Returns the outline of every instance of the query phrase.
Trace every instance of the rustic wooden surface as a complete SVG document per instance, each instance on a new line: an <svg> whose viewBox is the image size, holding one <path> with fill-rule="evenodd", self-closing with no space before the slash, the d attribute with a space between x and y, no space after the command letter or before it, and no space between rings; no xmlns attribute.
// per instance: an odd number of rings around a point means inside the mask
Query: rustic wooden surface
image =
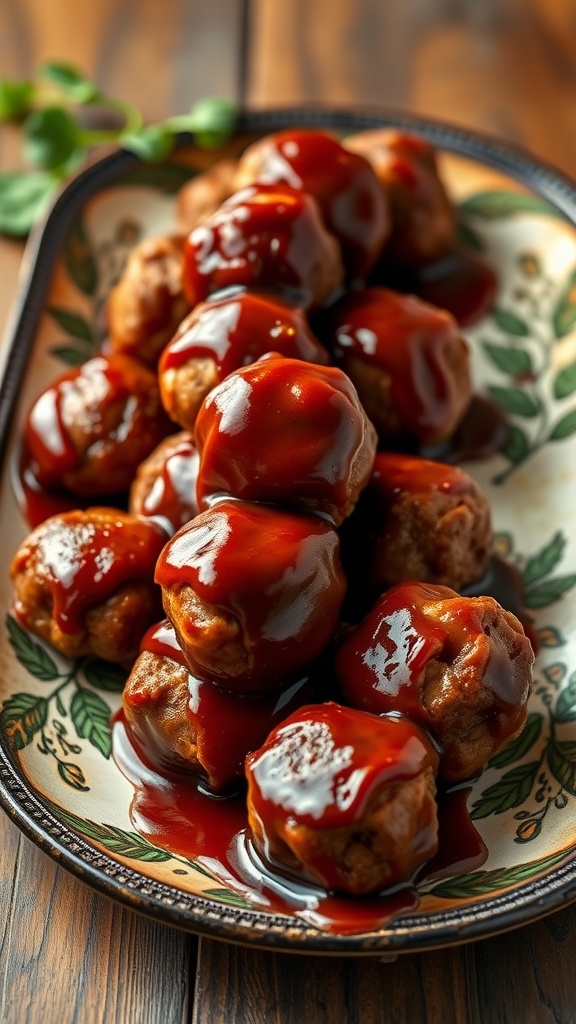
<svg viewBox="0 0 576 1024"><path fill-rule="evenodd" d="M0 0L0 75L27 76L44 59L67 59L80 65L104 89L137 102L150 120L184 110L199 95L218 94L242 99L255 106L309 102L403 108L490 131L520 143L570 173L576 174L576 15L571 0L355 0L292 0L286 4L269 0L99 0L95 5L66 0ZM425 1022L429 1024L566 1024L576 1021L576 973L572 965L576 934L576 909L568 908L521 930L459 948L402 956L393 962L300 956L252 951L185 935L123 909L70 876L39 851L2 815L0 819L0 1019L8 1024L280 1024L355 1024ZM22 245L0 241L0 322L5 325L16 290ZM10 168L20 160L17 134L0 131L0 167Z"/></svg>

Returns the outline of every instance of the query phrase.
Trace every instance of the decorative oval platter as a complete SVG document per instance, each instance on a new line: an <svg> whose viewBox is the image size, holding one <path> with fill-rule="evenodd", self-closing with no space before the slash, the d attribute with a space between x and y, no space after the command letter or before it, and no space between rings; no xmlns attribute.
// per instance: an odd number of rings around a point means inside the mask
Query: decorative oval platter
<svg viewBox="0 0 576 1024"><path fill-rule="evenodd" d="M522 602L539 647L525 732L494 758L472 788L467 801L471 817L489 851L485 864L464 874L426 879L417 887L414 904L373 931L351 934L327 932L309 912L279 913L248 894L206 857L193 861L149 841L135 826L132 785L112 757L111 717L121 702L122 673L92 658L68 661L20 628L13 613L8 563L28 530L20 513L14 471L23 420L32 400L62 371L91 357L103 339L105 300L134 242L172 228L175 191L188 177L206 168L217 155L180 146L171 164L145 168L127 153L117 152L85 170L64 192L27 248L25 279L8 341L8 356L0 394L0 434L3 458L0 524L2 543L0 646L0 798L5 809L25 833L65 867L101 891L167 923L235 942L296 951L366 955L447 945L490 934L532 920L576 897L576 440L576 187L550 168L501 143L448 126L408 117L311 110L282 110L243 115L238 136L225 150L236 154L249 137L290 125L325 126L346 134L366 128L394 126L423 135L440 149L442 175L458 208L461 238L498 270L499 287L494 306L482 320L464 331L472 349L475 386L505 410L508 422L507 440L498 455L465 466L487 493L493 510L497 554L514 566L521 581Z"/></svg>

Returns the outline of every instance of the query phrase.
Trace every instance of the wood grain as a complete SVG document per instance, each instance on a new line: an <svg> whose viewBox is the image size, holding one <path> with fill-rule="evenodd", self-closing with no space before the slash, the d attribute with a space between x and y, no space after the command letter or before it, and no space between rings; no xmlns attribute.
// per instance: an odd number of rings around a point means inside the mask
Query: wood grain
<svg viewBox="0 0 576 1024"><path fill-rule="evenodd" d="M527 147L569 173L576 173L576 155L573 138L576 97L576 52L573 5L565 0L531 0L488 0L484 2L407 0L401 4L379 4L369 0L359 0L355 4L334 3L330 0L294 0L289 4L272 4L264 0L252 0L248 98L255 104L285 104L316 101L336 104L399 108L487 131Z"/></svg>
<svg viewBox="0 0 576 1024"><path fill-rule="evenodd" d="M166 1024L184 1024L189 1018L192 978L189 971L195 957L195 939L124 909L65 872L27 841L4 816L1 822L0 864L3 920L0 962L2 1020L16 1024L105 1024L152 1024L161 1020Z"/></svg>
<svg viewBox="0 0 576 1024"><path fill-rule="evenodd" d="M572 1024L576 1018L576 984L573 977L573 951L576 938L576 912L570 909L510 934L464 946L420 954L403 954L390 963L373 958L346 959L330 957L313 957L248 950L200 939L193 1024L299 1024L304 1021L308 1024L413 1024Z"/></svg>

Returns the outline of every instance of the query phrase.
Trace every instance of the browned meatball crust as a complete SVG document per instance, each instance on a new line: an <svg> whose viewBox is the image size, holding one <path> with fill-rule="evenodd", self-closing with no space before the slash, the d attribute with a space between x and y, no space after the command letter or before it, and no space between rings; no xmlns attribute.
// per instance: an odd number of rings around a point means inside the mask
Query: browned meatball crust
<svg viewBox="0 0 576 1024"><path fill-rule="evenodd" d="M364 498L372 504L376 536L373 552L373 581L380 590L402 581L413 580L440 584L458 591L481 578L487 570L492 544L491 514L488 500L473 479L461 469L418 457L392 453L377 453L372 480Z"/></svg>
<svg viewBox="0 0 576 1024"><path fill-rule="evenodd" d="M332 310L332 327L336 357L354 384L363 405L382 441L398 441L413 438L423 445L437 444L450 437L462 419L470 402L472 391L468 346L451 314L410 294L403 294L388 288L374 286L347 294Z"/></svg>
<svg viewBox="0 0 576 1024"><path fill-rule="evenodd" d="M446 587L416 582L399 583L382 595L362 622L341 644L335 661L344 699L351 705L377 714L402 713L428 730L441 750L439 773L450 782L463 781L479 773L494 754L520 733L525 723L534 657L530 642L519 620L490 597L463 597Z"/></svg>
<svg viewBox="0 0 576 1024"><path fill-rule="evenodd" d="M227 499L219 501L179 530L166 546L156 566L156 579L162 588L165 612L172 624L191 672L203 680L214 681L240 693L255 693L278 689L323 653L336 628L346 585L339 560L339 541L335 530L319 517L267 505Z"/></svg>
<svg viewBox="0 0 576 1024"><path fill-rule="evenodd" d="M193 431L200 406L211 390L232 372L253 362L272 350L283 355L323 365L329 362L328 353L313 334L302 309L268 293L232 289L219 296L198 304L181 324L164 351L158 366L161 397L166 410L172 419L186 429Z"/></svg>
<svg viewBox="0 0 576 1024"><path fill-rule="evenodd" d="M170 622L165 620L148 629L143 641L141 652L133 667L123 692L124 717L129 737L146 760L163 771L182 773L198 777L210 791L221 793L237 788L244 778L244 761L248 752L261 744L272 727L309 698L313 684L308 676L271 695L240 695L229 691L210 681L200 680L190 673Z"/></svg>
<svg viewBox="0 0 576 1024"><path fill-rule="evenodd" d="M173 428L161 405L157 375L136 360L125 355L113 354L107 359L99 355L61 376L33 405L25 425L26 445L34 461L34 473L39 483L49 490L65 489L82 497L96 497L127 492L138 466Z"/></svg>
<svg viewBox="0 0 576 1024"><path fill-rule="evenodd" d="M107 309L110 344L113 351L126 353L154 368L163 349L190 308L182 292L183 236L167 235L144 240L132 250L118 284L111 291Z"/></svg>
<svg viewBox="0 0 576 1024"><path fill-rule="evenodd" d="M198 513L196 497L196 483L199 464L199 455L191 435L185 430L166 438L138 468L129 493L129 511L136 515L165 517L175 532Z"/></svg>
<svg viewBox="0 0 576 1024"><path fill-rule="evenodd" d="M374 716L329 703L301 708L272 731L262 748L247 757L248 813L254 843L266 861L317 882L330 889L356 894L370 893L409 881L418 867L436 852L438 827L435 784L436 754L424 733L409 720Z"/></svg>
<svg viewBox="0 0 576 1024"><path fill-rule="evenodd" d="M218 161L210 168L194 177L179 190L176 203L176 222L178 230L183 234L190 232L199 224L214 213L223 202L236 190L235 179L237 165L235 161L227 159L223 159Z"/></svg>
<svg viewBox="0 0 576 1024"><path fill-rule="evenodd" d="M384 257L393 267L420 268L444 257L454 248L456 240L456 216L455 209L439 175L435 150L426 140L394 129L376 129L361 132L345 139L344 147L364 156L372 165L381 183L390 206L392 217L392 232L384 248Z"/></svg>
<svg viewBox="0 0 576 1024"><path fill-rule="evenodd" d="M15 595L15 615L22 626L45 639L63 654L72 657L90 654L112 662L128 664L136 657L142 635L161 612L161 594L153 579L156 560L167 539L166 531L155 521L148 521L109 508L94 508L84 511L70 511L47 519L30 534L16 553L10 566Z"/></svg>

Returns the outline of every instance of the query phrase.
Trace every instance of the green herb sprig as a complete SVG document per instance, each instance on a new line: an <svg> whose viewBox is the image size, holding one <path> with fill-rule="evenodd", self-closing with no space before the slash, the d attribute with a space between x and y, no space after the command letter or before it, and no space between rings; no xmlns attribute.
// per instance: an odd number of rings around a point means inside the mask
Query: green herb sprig
<svg viewBox="0 0 576 1024"><path fill-rule="evenodd" d="M92 81L74 66L57 62L49 62L40 66L35 80L25 81L0 78L0 122L13 122L21 127L23 138L23 154L29 169L0 173L0 233L16 237L24 237L42 216L64 181L77 171L91 151L99 146L115 144L148 162L158 162L165 159L174 148L176 136L181 133L190 133L196 144L204 148L217 148L234 133L237 117L235 105L225 99L206 97L197 102L188 113L174 116L157 123L145 124L140 110L132 103L103 94ZM104 126L94 127L94 112Z"/></svg>

